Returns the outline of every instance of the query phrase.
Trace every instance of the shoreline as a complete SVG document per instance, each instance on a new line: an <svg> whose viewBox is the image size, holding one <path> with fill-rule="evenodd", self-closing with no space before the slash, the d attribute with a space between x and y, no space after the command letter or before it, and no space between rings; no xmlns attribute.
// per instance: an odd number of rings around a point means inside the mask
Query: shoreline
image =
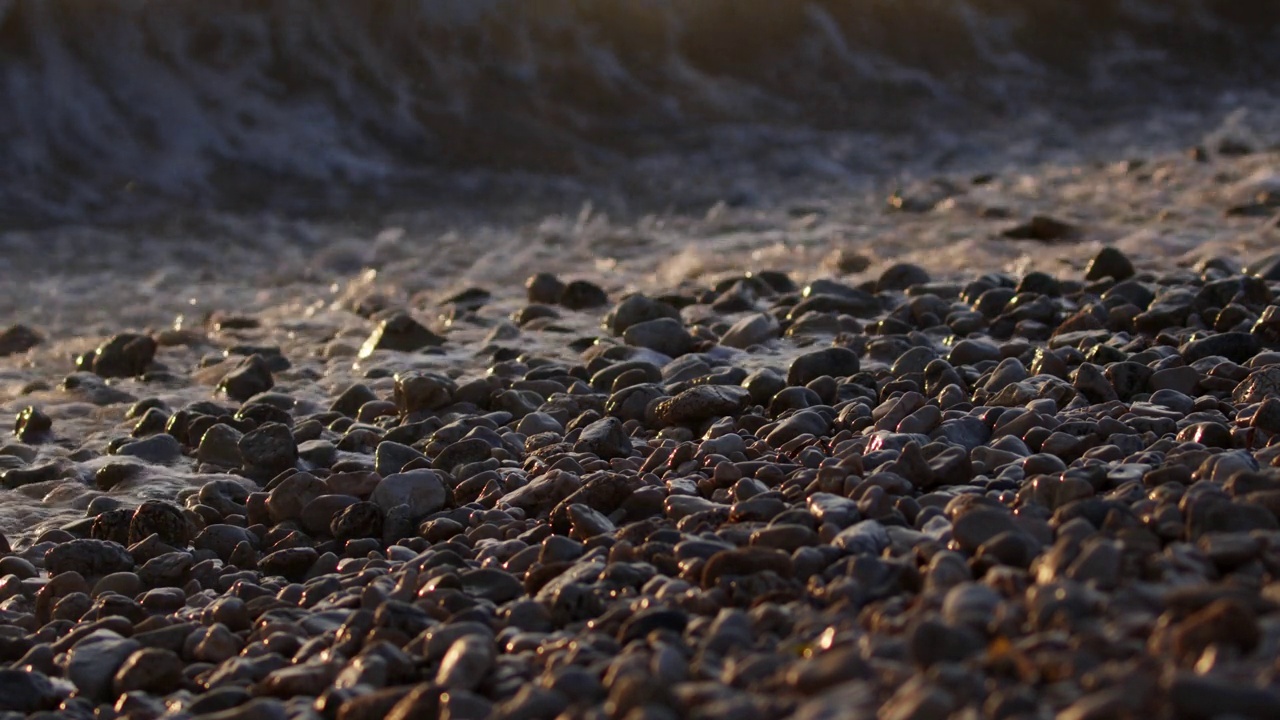
<svg viewBox="0 0 1280 720"><path fill-rule="evenodd" d="M545 717L930 717L1269 716L1280 711L1273 661L1280 644L1280 227L1280 150L1221 153L1218 145L1201 161L1184 153L920 178L887 197L879 192L615 220L591 208L521 223L451 227L431 213L388 216L375 228L219 216L200 240L93 230L9 236L14 281L0 291L0 317L30 325L44 341L0 359L0 412L21 417L0 453L0 618L0 712L150 718ZM72 272L42 277L31 269L67 260Z"/></svg>

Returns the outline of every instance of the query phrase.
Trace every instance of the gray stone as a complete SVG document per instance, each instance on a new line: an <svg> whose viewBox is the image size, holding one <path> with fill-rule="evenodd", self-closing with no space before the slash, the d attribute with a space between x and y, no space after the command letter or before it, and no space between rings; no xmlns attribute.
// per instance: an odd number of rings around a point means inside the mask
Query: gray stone
<svg viewBox="0 0 1280 720"><path fill-rule="evenodd" d="M776 318L771 313L754 313L739 320L731 326L720 339L720 343L727 347L745 349L755 345L760 345L780 337L780 326Z"/></svg>
<svg viewBox="0 0 1280 720"><path fill-rule="evenodd" d="M116 450L117 455L136 457L147 462L155 464L167 464L183 458L182 447L178 440L169 434L157 434L138 441L127 443Z"/></svg>
<svg viewBox="0 0 1280 720"><path fill-rule="evenodd" d="M606 417L592 423L583 428L574 447L574 451L589 453L605 460L628 457L632 452L632 444L620 420L613 417Z"/></svg>
<svg viewBox="0 0 1280 720"><path fill-rule="evenodd" d="M415 518L424 517L444 507L447 500L447 492L444 484L439 475L431 470L421 469L391 475L383 478L373 490L371 500L385 511L389 511L394 507L402 504L407 505L411 516Z"/></svg>
<svg viewBox="0 0 1280 720"><path fill-rule="evenodd" d="M891 540L884 526L875 520L863 520L841 531L832 541L832 545L850 554L867 555L878 555L890 546Z"/></svg>
<svg viewBox="0 0 1280 720"><path fill-rule="evenodd" d="M680 321L672 318L662 318L637 323L627 328L623 335L623 339L628 345L646 348L670 357L676 357L693 351L696 341Z"/></svg>

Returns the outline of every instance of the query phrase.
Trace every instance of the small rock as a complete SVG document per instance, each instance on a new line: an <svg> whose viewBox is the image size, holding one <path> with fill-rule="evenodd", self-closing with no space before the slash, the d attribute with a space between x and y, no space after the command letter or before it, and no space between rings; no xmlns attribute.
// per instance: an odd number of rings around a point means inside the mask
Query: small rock
<svg viewBox="0 0 1280 720"><path fill-rule="evenodd" d="M51 576L67 572L75 572L86 578L103 576L117 572L131 571L134 567L134 559L126 548L117 543L90 539L75 539L55 546L47 551L44 558L44 564Z"/></svg>
<svg viewBox="0 0 1280 720"><path fill-rule="evenodd" d="M1086 269L1085 278L1090 281L1095 281L1110 277L1117 281L1122 281L1134 276L1136 272L1130 260L1121 252L1113 247L1108 246L1103 248L1090 262Z"/></svg>
<svg viewBox="0 0 1280 720"><path fill-rule="evenodd" d="M920 266L908 263L898 263L892 265L883 271L877 281L875 288L876 292L882 292L898 290L905 290L912 286L929 283L931 279L927 271Z"/></svg>
<svg viewBox="0 0 1280 720"><path fill-rule="evenodd" d="M573 310L583 310L595 308L608 304L608 297L604 290L595 284L581 280L576 280L565 285L558 299L558 303L565 308Z"/></svg>
<svg viewBox="0 0 1280 720"><path fill-rule="evenodd" d="M343 542L354 539L365 538L382 538L384 511L376 503L363 501L349 505L333 516L329 529L334 538Z"/></svg>
<svg viewBox="0 0 1280 720"><path fill-rule="evenodd" d="M273 575L282 576L292 581L298 581L302 579L319 558L317 551L309 547L296 547L275 551L265 556L258 562L258 568L266 575Z"/></svg>
<svg viewBox="0 0 1280 720"><path fill-rule="evenodd" d="M805 385L822 376L837 378L847 377L857 374L860 370L860 363L857 353L845 347L832 347L799 356L793 361L788 370L787 383L793 386Z"/></svg>
<svg viewBox="0 0 1280 720"><path fill-rule="evenodd" d="M451 404L458 389L454 381L442 374L420 371L401 372L395 376L394 393L394 401L398 410L403 414L441 409Z"/></svg>
<svg viewBox="0 0 1280 720"><path fill-rule="evenodd" d="M101 377L108 378L134 377L143 374L151 363L157 349L157 342L151 336L129 333L124 333L113 337L94 351L81 357L81 369L89 370Z"/></svg>
<svg viewBox="0 0 1280 720"><path fill-rule="evenodd" d="M108 700L111 696L113 679L117 672L132 654L140 648L139 643L131 639L126 639L108 630L96 630L78 641L68 654L66 669L66 677L77 686L81 695L100 701Z"/></svg>
<svg viewBox="0 0 1280 720"><path fill-rule="evenodd" d="M1237 385L1231 397L1236 404L1249 404L1261 402L1270 397L1280 397L1280 366L1268 366L1253 371L1241 382Z"/></svg>
<svg viewBox="0 0 1280 720"><path fill-rule="evenodd" d="M116 694L140 691L160 695L174 691L182 681L183 662L176 652L154 647L146 647L132 653L115 674L114 687Z"/></svg>
<svg viewBox="0 0 1280 720"><path fill-rule="evenodd" d="M22 442L34 444L47 439L52 429L52 421L50 417L34 406L27 406L17 414L14 429L14 433Z"/></svg>
<svg viewBox="0 0 1280 720"><path fill-rule="evenodd" d="M549 273L538 273L529 277L525 283L527 298L531 303L550 304L558 303L565 289L564 284L555 276Z"/></svg>
<svg viewBox="0 0 1280 720"><path fill-rule="evenodd" d="M286 425L275 422L267 422L241 437L237 445L241 457L245 467L273 476L296 465L298 458L298 448L291 431Z"/></svg>
<svg viewBox="0 0 1280 720"><path fill-rule="evenodd" d="M60 703L61 697L50 678L37 670L0 669L0 712L29 714L44 710L51 710Z"/></svg>
<svg viewBox="0 0 1280 720"><path fill-rule="evenodd" d="M366 358L376 351L385 350L404 352L414 352L429 347L437 347L445 343L445 338L433 332L406 313L398 313L380 322L359 350L358 357Z"/></svg>
<svg viewBox="0 0 1280 720"><path fill-rule="evenodd" d="M246 401L255 395L269 390L274 386L274 382L269 363L260 354L251 354L243 360L219 382L218 389L223 392L229 397L240 402Z"/></svg>
<svg viewBox="0 0 1280 720"><path fill-rule="evenodd" d="M42 343L44 339L41 335L25 325L15 324L0 332L0 358L15 354L25 352Z"/></svg>
<svg viewBox="0 0 1280 720"><path fill-rule="evenodd" d="M239 467L242 461L239 446L239 442L242 437L241 433L228 425L218 422L207 429L202 436L197 449L196 457L199 462L223 468L232 468Z"/></svg>
<svg viewBox="0 0 1280 720"><path fill-rule="evenodd" d="M129 528L129 541L131 545L157 534L161 542L176 548L186 548L193 534L191 524L178 506L162 501L147 501L139 505L132 515Z"/></svg>
<svg viewBox="0 0 1280 720"><path fill-rule="evenodd" d="M690 352L694 349L696 341L680 321L672 318L661 318L637 323L627 328L623 334L623 339L628 345L646 348L670 357L677 357Z"/></svg>
<svg viewBox="0 0 1280 720"><path fill-rule="evenodd" d="M674 397L658 402L655 411L657 418L666 425L682 425L693 424L715 418L734 415L743 410L750 399L750 395L746 388L732 386L702 385L685 390Z"/></svg>
<svg viewBox="0 0 1280 720"><path fill-rule="evenodd" d="M621 422L615 417L607 417L594 422L582 429L573 451L590 453L604 460L628 457L632 452L632 444Z"/></svg>
<svg viewBox="0 0 1280 720"><path fill-rule="evenodd" d="M780 334L780 326L777 320L771 313L756 313L747 316L736 322L720 339L720 343L727 347L745 349L755 345L760 345L778 338Z"/></svg>
<svg viewBox="0 0 1280 720"><path fill-rule="evenodd" d="M419 469L388 476L382 479L374 489L370 499L386 512L398 505L407 505L411 516L415 518L424 517L444 507L447 500L447 493L443 482L437 473L426 469Z"/></svg>
<svg viewBox="0 0 1280 720"><path fill-rule="evenodd" d="M1027 222L1013 227L1003 232L1002 236L1009 239L1049 242L1075 239L1081 231L1077 226L1044 215L1035 215Z"/></svg>
<svg viewBox="0 0 1280 720"><path fill-rule="evenodd" d="M680 317L679 311L667 303L651 299L642 294L633 294L627 296L613 308L605 318L604 323L607 328L616 335L621 335L629 328L640 323L664 318L679 321Z"/></svg>
<svg viewBox="0 0 1280 720"><path fill-rule="evenodd" d="M163 465L177 461L183 457L183 451L181 443L171 435L161 433L154 435L138 441L124 444L117 449L115 454L122 456L135 457L149 463Z"/></svg>

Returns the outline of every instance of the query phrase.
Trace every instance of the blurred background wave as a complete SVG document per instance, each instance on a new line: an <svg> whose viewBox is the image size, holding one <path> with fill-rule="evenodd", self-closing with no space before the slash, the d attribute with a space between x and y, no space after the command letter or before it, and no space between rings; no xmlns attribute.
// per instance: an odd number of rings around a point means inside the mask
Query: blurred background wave
<svg viewBox="0 0 1280 720"><path fill-rule="evenodd" d="M1280 2L1245 0L198 0L0 0L0 221L45 223L123 216L166 208L312 208L392 195L428 176L478 169L561 176L623 170L638 157L740 136L739 151L749 153L769 135L742 128L893 133L993 124L1039 107L1087 123L1094 117L1274 82L1280 75Z"/></svg>

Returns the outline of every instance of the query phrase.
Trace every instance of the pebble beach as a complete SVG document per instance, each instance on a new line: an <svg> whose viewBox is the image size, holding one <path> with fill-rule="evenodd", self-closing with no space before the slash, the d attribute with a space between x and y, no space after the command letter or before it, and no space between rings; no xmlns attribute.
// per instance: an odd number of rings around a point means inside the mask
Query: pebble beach
<svg viewBox="0 0 1280 720"><path fill-rule="evenodd" d="M463 223L422 211L335 226L214 216L200 229L68 228L8 233L0 307L0 408L13 422L0 455L0 717L263 720L822 718L932 719L1274 718L1280 710L1280 163L1275 147L1217 137L1190 150L923 178L890 189L613 218L600 209Z"/></svg>

